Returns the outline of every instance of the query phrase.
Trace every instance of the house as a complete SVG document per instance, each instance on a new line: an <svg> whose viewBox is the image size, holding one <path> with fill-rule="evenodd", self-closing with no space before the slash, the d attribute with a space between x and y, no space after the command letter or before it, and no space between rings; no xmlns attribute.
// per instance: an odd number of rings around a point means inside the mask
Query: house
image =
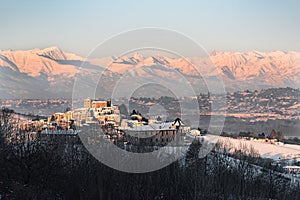
<svg viewBox="0 0 300 200"><path fill-rule="evenodd" d="M124 132L126 138L130 143L135 145L152 146L163 146L168 144L171 142L174 144L180 144L183 140L183 138L186 132L181 121L177 120L173 122L151 122L145 126L143 123L136 120L126 120L127 126L122 121L122 129Z"/></svg>

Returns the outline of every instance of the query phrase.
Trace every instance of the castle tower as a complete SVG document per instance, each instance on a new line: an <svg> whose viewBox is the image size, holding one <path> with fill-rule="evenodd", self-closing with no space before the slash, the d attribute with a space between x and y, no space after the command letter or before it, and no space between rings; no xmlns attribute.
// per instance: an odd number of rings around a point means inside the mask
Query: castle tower
<svg viewBox="0 0 300 200"><path fill-rule="evenodd" d="M84 108L91 108L92 106L92 101L89 97L88 99L84 99Z"/></svg>

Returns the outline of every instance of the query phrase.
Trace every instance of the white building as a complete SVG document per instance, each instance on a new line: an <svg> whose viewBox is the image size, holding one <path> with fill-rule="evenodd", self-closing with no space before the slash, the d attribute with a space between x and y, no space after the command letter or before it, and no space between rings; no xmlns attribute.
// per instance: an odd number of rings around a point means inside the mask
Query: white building
<svg viewBox="0 0 300 200"><path fill-rule="evenodd" d="M127 138L130 143L138 145L148 145L157 146L166 145L171 142L173 142L177 144L182 142L183 141L183 137L185 134L185 130L183 126L184 125L179 125L174 122L159 122L161 123L156 122L146 125L144 125L139 122L135 120L127 120L127 127L123 122L121 126L126 138Z"/></svg>

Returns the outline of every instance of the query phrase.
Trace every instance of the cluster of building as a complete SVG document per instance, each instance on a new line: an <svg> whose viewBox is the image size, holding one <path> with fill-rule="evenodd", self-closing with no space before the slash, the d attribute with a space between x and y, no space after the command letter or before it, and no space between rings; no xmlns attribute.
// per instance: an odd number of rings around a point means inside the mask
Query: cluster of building
<svg viewBox="0 0 300 200"><path fill-rule="evenodd" d="M88 99L84 99L84 107L72 110L66 110L66 112L57 112L51 115L46 119L36 119L28 120L20 124L20 129L26 131L37 131L46 132L50 130L54 131L57 130L76 130L76 126L81 126L92 121L98 121L100 125L105 125L110 124L117 128L120 121L120 115L119 111L118 106L112 105L110 100L106 101L94 100Z"/></svg>
<svg viewBox="0 0 300 200"><path fill-rule="evenodd" d="M119 125L120 121L120 112L118 108L118 106L112 104L110 100L107 101L95 100L89 98L84 100L84 107L82 108L76 109L72 111L73 113L73 118L75 121L77 126L81 126L86 123L93 121L98 120L99 124L102 125L112 125L116 127Z"/></svg>
<svg viewBox="0 0 300 200"><path fill-rule="evenodd" d="M264 89L256 91L242 91L230 93L226 94L227 104L227 113L233 116L244 118L253 118L250 122L261 121L266 121L272 119L284 119L282 120L291 119L295 119L299 120L299 106L300 108L299 99L299 90L290 88L271 88L264 90Z"/></svg>
<svg viewBox="0 0 300 200"><path fill-rule="evenodd" d="M20 125L21 130L35 132L48 135L77 134L81 128L77 127L87 127L92 124L102 128L102 129L106 134L108 139L115 141L120 140L128 142L137 145L165 145L170 142L175 141L178 143L183 141L184 134L189 131L189 127L185 127L183 123L179 118L172 122L165 122L160 119L147 119L138 112L133 111L130 116L130 119L124 119L121 121L120 112L118 106L112 104L110 100L105 101L101 100L93 100L89 98L84 100L82 108L71 110L70 109L65 112L57 112L53 114L46 119L33 120L29 120Z"/></svg>
<svg viewBox="0 0 300 200"><path fill-rule="evenodd" d="M150 145L155 146L166 145L171 142L174 144L181 144L185 135L189 130L189 127L185 127L183 123L178 117L175 121L171 122L164 122L158 119L146 119L140 114L133 112L131 115L129 120L127 119L122 120L121 129L124 133L127 141L133 144L138 145Z"/></svg>

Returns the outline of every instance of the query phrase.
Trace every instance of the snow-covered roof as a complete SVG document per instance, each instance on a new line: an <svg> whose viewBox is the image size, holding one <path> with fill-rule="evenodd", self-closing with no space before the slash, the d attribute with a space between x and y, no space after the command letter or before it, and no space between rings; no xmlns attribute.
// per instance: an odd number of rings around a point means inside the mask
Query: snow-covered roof
<svg viewBox="0 0 300 200"><path fill-rule="evenodd" d="M66 114L61 112L58 112L54 113L54 115L62 115Z"/></svg>
<svg viewBox="0 0 300 200"><path fill-rule="evenodd" d="M285 166L282 168L287 169L300 169L300 166Z"/></svg>
<svg viewBox="0 0 300 200"><path fill-rule="evenodd" d="M168 130L173 129L175 130L175 128L173 128L173 126L172 122L167 122L163 123L154 123L147 125L131 127L128 127L127 130L138 131L146 131L163 130Z"/></svg>

